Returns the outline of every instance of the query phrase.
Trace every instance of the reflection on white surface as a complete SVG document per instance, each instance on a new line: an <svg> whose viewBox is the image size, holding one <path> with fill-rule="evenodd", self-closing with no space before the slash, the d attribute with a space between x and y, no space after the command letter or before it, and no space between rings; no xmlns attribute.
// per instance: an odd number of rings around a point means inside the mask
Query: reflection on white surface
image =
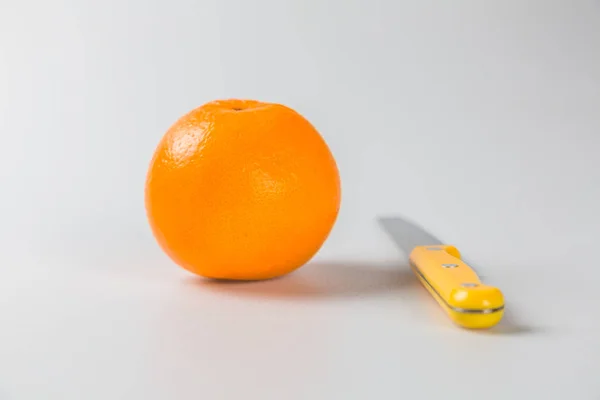
<svg viewBox="0 0 600 400"><path fill-rule="evenodd" d="M426 397L462 390L465 370L479 389L496 383L499 375L506 384L498 386L489 398L500 399L515 394L516 386L530 393L542 393L556 399L569 393L588 394L596 361L598 323L578 318L567 309L585 296L585 290L573 290L564 302L550 310L541 306L554 282L537 280L536 276L521 273L519 284L512 284L514 271L493 275L490 279L507 290L510 307L507 324L487 332L469 332L453 326L405 266L352 263L315 262L286 277L266 282L221 284L193 277L170 264L146 274L142 264L121 275L116 271L52 265L52 272L43 265L25 270L0 283L0 309L4 321L0 336L0 390L15 398L79 399L134 398L157 399L176 398L241 398L295 399L347 397L356 399L418 393ZM511 329L510 323L524 323L529 329ZM436 376L436 385L427 384L431 376ZM549 383L547 376L561 376Z"/></svg>

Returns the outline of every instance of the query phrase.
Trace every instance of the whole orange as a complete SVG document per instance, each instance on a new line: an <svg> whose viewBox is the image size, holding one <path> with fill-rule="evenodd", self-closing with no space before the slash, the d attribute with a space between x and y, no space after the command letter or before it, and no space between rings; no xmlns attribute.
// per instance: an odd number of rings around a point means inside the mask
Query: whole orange
<svg viewBox="0 0 600 400"><path fill-rule="evenodd" d="M190 272L209 278L244 280L267 279L289 273L309 261L321 247L330 233L339 212L341 196L339 172L334 159L323 138L307 119L285 105L248 100L220 100L205 104L184 115L166 133L158 145L150 165L146 181L145 200L147 215L153 233L161 247L173 261Z"/></svg>

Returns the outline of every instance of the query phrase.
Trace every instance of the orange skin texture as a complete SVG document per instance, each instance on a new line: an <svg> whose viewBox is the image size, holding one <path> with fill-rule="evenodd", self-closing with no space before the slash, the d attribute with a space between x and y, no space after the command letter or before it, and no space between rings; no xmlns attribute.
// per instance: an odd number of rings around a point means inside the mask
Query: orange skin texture
<svg viewBox="0 0 600 400"><path fill-rule="evenodd" d="M304 117L286 106L249 100L220 100L204 104L180 118L166 133L158 145L148 170L145 193L146 212L153 233L160 246L175 263L192 273L209 278L232 280L254 280L274 278L291 272L308 262L320 249L330 233L339 213L341 198L340 176L334 159L322 136Z"/></svg>

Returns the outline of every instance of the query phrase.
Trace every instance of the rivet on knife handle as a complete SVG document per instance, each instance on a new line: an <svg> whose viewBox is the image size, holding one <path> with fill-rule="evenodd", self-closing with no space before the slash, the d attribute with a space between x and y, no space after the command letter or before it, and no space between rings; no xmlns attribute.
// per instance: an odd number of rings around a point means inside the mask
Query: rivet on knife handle
<svg viewBox="0 0 600 400"><path fill-rule="evenodd" d="M476 329L489 328L497 324L502 318L504 310L504 298L502 293L498 288L483 284L472 268L462 261L460 253L456 247L447 245L433 245L429 246L416 246L410 254L410 263L413 270L421 282L433 296L455 323L466 328Z"/></svg>

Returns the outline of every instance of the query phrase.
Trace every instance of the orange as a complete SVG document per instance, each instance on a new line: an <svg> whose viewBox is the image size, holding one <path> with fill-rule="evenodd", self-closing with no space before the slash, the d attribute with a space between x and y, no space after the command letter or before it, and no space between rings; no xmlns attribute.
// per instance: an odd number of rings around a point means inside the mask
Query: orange
<svg viewBox="0 0 600 400"><path fill-rule="evenodd" d="M240 280L268 279L286 274L304 265L317 253L327 238L337 218L341 201L340 178L335 161L325 141L309 121L295 111L283 105L249 100L220 100L207 103L182 116L166 133L158 145L150 165L146 180L145 201L147 216L153 233L160 246L175 263L193 273L210 278Z"/></svg>

